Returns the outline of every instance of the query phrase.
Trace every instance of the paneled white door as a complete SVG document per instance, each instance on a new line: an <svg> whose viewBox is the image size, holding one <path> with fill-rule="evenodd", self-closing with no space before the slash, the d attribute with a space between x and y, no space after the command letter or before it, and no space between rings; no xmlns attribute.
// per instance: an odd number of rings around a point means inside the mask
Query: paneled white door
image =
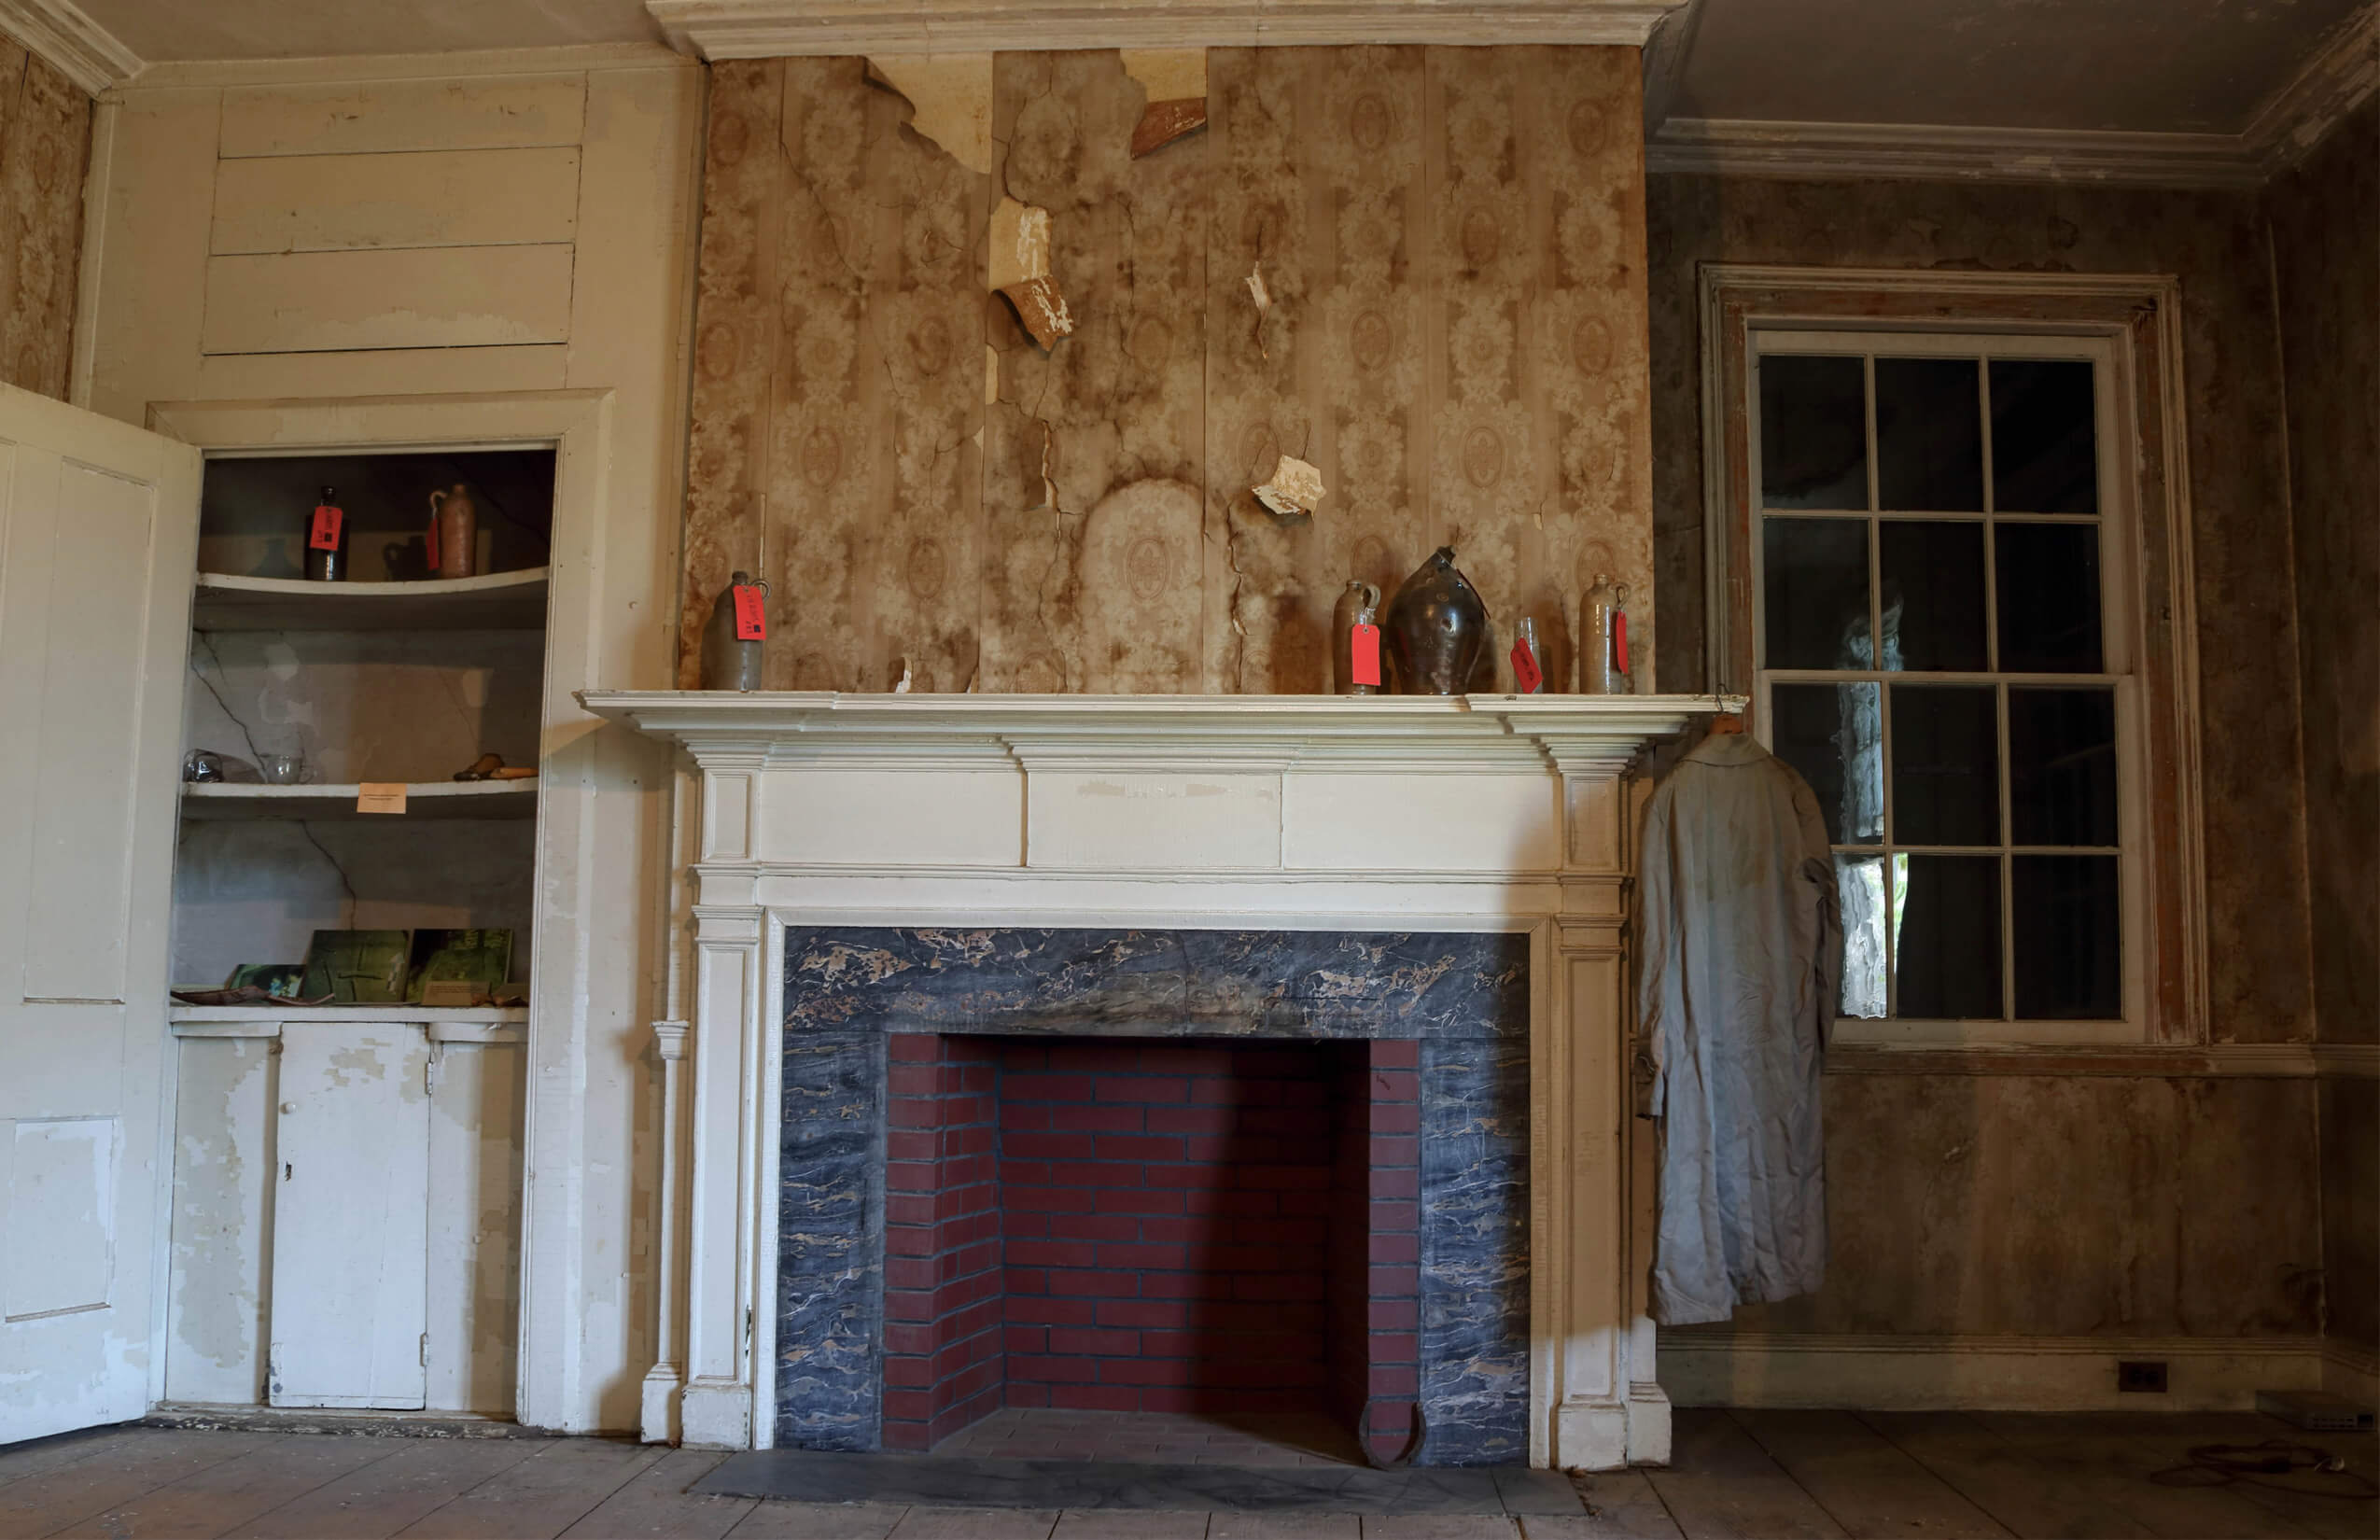
<svg viewBox="0 0 2380 1540"><path fill-rule="evenodd" d="M167 1146L161 1137L161 1078L166 1038L168 925L189 615L198 522L202 458L196 449L24 391L0 385L0 1443L140 1417L150 1406L158 1295L154 1234Z"/></svg>

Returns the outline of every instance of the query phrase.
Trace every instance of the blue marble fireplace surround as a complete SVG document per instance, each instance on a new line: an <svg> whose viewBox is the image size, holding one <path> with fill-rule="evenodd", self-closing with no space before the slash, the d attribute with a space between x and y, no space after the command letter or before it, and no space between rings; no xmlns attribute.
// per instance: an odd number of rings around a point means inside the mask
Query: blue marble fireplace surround
<svg viewBox="0 0 2380 1540"><path fill-rule="evenodd" d="M1528 937L1519 934L1049 929L873 929L826 927L786 931L776 1388L778 1447L860 1451L881 1447L887 1033L1325 1040L1409 1039L1419 1042L1421 1121L1420 1401L1428 1426L1419 1463L1440 1465L1525 1463L1528 1445Z"/></svg>

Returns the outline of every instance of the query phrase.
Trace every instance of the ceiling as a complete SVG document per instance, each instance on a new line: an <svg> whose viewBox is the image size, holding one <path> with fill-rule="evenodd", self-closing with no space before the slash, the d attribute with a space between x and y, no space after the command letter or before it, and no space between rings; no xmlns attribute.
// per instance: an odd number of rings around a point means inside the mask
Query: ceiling
<svg viewBox="0 0 2380 1540"><path fill-rule="evenodd" d="M1659 111L1668 118L1826 123L1968 125L2023 129L2236 133L2368 0L1696 0L1666 23L1680 51L1660 91ZM638 0L78 0L82 9L145 62L422 52L581 43L659 41L663 35Z"/></svg>
<svg viewBox="0 0 2380 1540"><path fill-rule="evenodd" d="M1688 29L1665 107L1670 117L1815 122L1933 124L2049 130L2237 133L2264 103L2291 81L2330 34L2362 10L2371 0L1702 0L1670 24Z"/></svg>

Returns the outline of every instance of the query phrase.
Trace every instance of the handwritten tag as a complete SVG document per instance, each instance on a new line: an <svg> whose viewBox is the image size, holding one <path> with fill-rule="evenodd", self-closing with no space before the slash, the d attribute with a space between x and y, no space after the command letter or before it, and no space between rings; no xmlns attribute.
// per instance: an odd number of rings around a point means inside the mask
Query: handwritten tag
<svg viewBox="0 0 2380 1540"><path fill-rule="evenodd" d="M1543 681L1542 672L1526 637L1517 639L1511 651L1510 658L1519 693L1532 694L1538 693Z"/></svg>
<svg viewBox="0 0 2380 1540"><path fill-rule="evenodd" d="M478 987L469 980L432 980L424 982L421 1003L427 1006L441 1007L471 1007L477 1003Z"/></svg>
<svg viewBox="0 0 2380 1540"><path fill-rule="evenodd" d="M1618 673L1625 674L1630 672L1626 610L1616 610L1613 617L1613 665Z"/></svg>
<svg viewBox="0 0 2380 1540"><path fill-rule="evenodd" d="M311 550L338 551L344 511L334 505L323 504L316 507L313 513L308 545Z"/></svg>
<svg viewBox="0 0 2380 1540"><path fill-rule="evenodd" d="M1379 630L1376 624L1359 623L1351 629L1351 683L1377 687L1381 684Z"/></svg>
<svg viewBox="0 0 2380 1540"><path fill-rule="evenodd" d="M407 783L359 783L357 811L361 814L404 814L407 809Z"/></svg>
<svg viewBox="0 0 2380 1540"><path fill-rule="evenodd" d="M767 637L763 590L756 585L736 585L733 588L736 636L738 640L763 640Z"/></svg>

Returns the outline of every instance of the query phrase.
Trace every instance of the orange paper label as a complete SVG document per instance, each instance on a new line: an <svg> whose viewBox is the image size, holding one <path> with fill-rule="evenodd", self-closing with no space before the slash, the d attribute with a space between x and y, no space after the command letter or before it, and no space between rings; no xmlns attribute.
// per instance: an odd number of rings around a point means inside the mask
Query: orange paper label
<svg viewBox="0 0 2380 1540"><path fill-rule="evenodd" d="M1630 670L1626 611L1615 610L1613 618L1613 665L1618 673L1627 674Z"/></svg>
<svg viewBox="0 0 2380 1540"><path fill-rule="evenodd" d="M765 640L766 625L763 590L755 585L737 585L733 588L736 637L740 640Z"/></svg>
<svg viewBox="0 0 2380 1540"><path fill-rule="evenodd" d="M1510 657L1519 693L1537 693L1543 681L1542 671L1526 638L1516 639Z"/></svg>
<svg viewBox="0 0 2380 1540"><path fill-rule="evenodd" d="M313 514L308 543L311 550L337 551L344 512L336 506L325 504L316 507Z"/></svg>
<svg viewBox="0 0 2380 1540"><path fill-rule="evenodd" d="M357 812L366 814L403 814L407 807L407 783L359 783Z"/></svg>
<svg viewBox="0 0 2380 1540"><path fill-rule="evenodd" d="M1351 630L1351 683L1378 687L1381 682L1379 627L1372 624L1356 624Z"/></svg>

